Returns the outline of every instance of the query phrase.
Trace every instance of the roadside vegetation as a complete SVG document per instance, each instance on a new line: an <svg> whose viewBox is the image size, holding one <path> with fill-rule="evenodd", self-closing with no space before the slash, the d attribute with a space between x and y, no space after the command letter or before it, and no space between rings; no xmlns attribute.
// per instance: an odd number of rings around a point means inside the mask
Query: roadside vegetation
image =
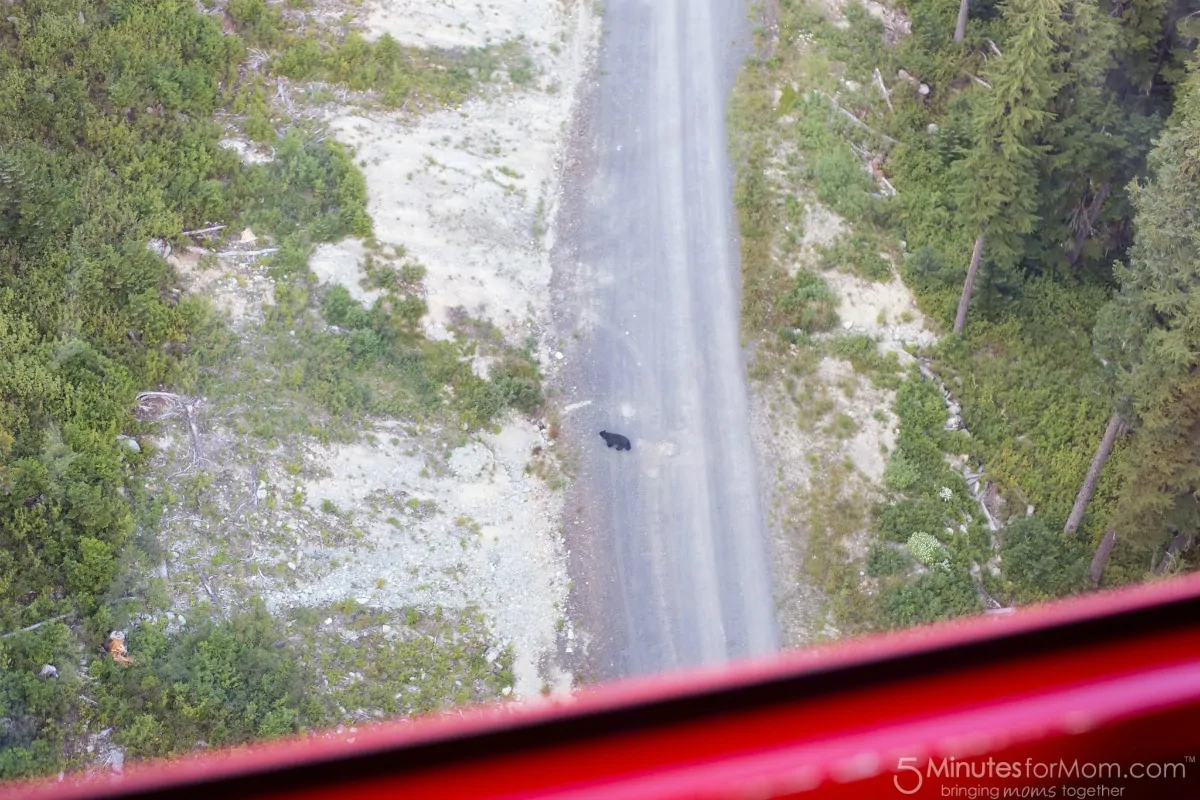
<svg viewBox="0 0 1200 800"><path fill-rule="evenodd" d="M428 53L303 27L261 0L230 0L225 33L219 16L198 13L193 0L28 0L9 9L0 29L0 522L0 781L47 774L93 762L92 737L104 728L131 758L167 754L497 696L511 683L511 653L491 651L477 615L410 610L392 618L350 606L280 619L252 598L244 608L195 607L189 625L172 613L163 581L153 573L159 555L155 532L166 507L179 503L203 512L208 475L196 472L178 497L147 482L146 468L156 454L148 439L158 424L135 413L142 391L176 397L204 395L267 451L296 434L353 438L361 420L384 413L467 433L491 425L509 407L532 413L542 402L539 374L527 347L425 340L416 325L423 313L420 264L373 243L364 180L350 153L267 98L259 54L267 53L266 74L316 81L415 111L459 102L499 72L526 81L528 65L517 44L469 53ZM262 324L237 332L203 297L186 294L164 254L200 243L213 252L248 227L269 244L261 262L275 286ZM342 290L319 290L306 264L315 245L351 235L367 239L379 301L367 308ZM270 163L245 164L218 143L226 134L218 115L275 152ZM111 630L125 630L133 665L118 665L102 651ZM497 360L487 379L472 373L469 355L485 347ZM269 390L274 402L250 406L232 400Z"/></svg>
<svg viewBox="0 0 1200 800"><path fill-rule="evenodd" d="M743 246L744 326L757 347L752 372L762 390L785 372L802 428L837 410L817 384L820 361L858 347L855 371L875 387L895 390L888 411L899 421L883 475L871 481L835 452L810 455L823 480L782 501L785 538L801 543L804 564L790 577L823 590L826 634L898 627L1019 604L1194 568L1198 533L1194 390L1198 348L1189 318L1196 304L1191 222L1200 207L1191 170L1200 83L1192 75L1196 35L1186 3L1143 5L1025 0L970 6L966 28L956 33L958 2L918 0L891 7L779 0L758 7L757 55L742 72L730 115ZM874 282L901 278L938 341L887 348L905 364L880 372L871 348L847 343L861 334L838 330L840 271ZM834 213L846 225L833 242L807 247L805 223L813 205Z"/></svg>

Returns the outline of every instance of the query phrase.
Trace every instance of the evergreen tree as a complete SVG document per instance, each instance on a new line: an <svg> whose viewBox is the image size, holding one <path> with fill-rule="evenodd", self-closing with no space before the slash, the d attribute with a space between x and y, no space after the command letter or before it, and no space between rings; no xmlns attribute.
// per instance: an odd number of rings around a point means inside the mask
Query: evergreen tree
<svg viewBox="0 0 1200 800"><path fill-rule="evenodd" d="M1200 373L1200 74L1193 72L1182 89L1173 123L1157 143L1149 159L1154 178L1147 185L1131 184L1130 192L1135 210L1136 235L1128 266L1115 266L1122 290L1098 318L1095 334L1098 346L1113 365L1117 396L1128 399L1130 420L1135 429L1113 526L1122 536L1144 546L1158 547L1176 532L1200 528Z"/></svg>
<svg viewBox="0 0 1200 800"><path fill-rule="evenodd" d="M1129 160L1121 157L1132 148L1124 135L1123 112L1105 81L1113 64L1117 38L1116 21L1100 12L1095 0L1071 0L1064 8L1061 40L1052 65L1059 88L1047 107L1054 119L1042 132L1041 141L1048 153L1040 163L1039 212L1040 224L1027 252L1027 262L1038 272L1064 273L1077 265L1084 256L1084 246L1095 231L1113 188L1123 186L1134 175Z"/></svg>
<svg viewBox="0 0 1200 800"><path fill-rule="evenodd" d="M977 235L953 330L962 332L986 240L989 258L1001 266L1011 266L1020 258L1024 237L1033 232L1037 221L1038 164L1046 149L1037 139L1052 117L1050 106L1063 80L1055 68L1060 49L1055 33L1062 39L1063 0L1010 0L1003 12L1008 35L1003 55L991 60L989 75L991 89L980 94L975 116L976 144L958 164L963 190L958 206Z"/></svg>
<svg viewBox="0 0 1200 800"><path fill-rule="evenodd" d="M1113 75L1114 85L1122 92L1147 97L1183 78L1190 57L1189 36L1178 28L1177 23L1199 8L1196 0L1105 0L1101 8L1104 14L1118 21L1117 55L1119 70Z"/></svg>

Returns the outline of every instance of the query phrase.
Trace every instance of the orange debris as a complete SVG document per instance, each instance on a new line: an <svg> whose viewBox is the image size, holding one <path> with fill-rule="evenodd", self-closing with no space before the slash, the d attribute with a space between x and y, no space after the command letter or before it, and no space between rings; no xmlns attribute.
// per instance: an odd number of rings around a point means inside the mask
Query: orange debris
<svg viewBox="0 0 1200 800"><path fill-rule="evenodd" d="M126 665L133 663L133 659L127 655L125 643L125 634L121 631L112 631L106 644L106 650L112 657L114 662Z"/></svg>

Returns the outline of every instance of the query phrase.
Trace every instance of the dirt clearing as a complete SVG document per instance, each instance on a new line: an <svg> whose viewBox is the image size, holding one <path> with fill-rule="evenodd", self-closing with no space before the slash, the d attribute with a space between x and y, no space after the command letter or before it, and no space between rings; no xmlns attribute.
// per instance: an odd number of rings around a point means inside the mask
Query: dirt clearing
<svg viewBox="0 0 1200 800"><path fill-rule="evenodd" d="M453 424L418 424L407 418L375 418L348 437L321 430L320 417L279 400L272 392L286 376L246 377L253 365L229 366L247 382L220 398L172 397L150 411L164 420L151 491L168 490L159 570L171 599L170 626L183 627L198 602L224 613L258 594L276 614L354 607L358 613L442 620L443 609L466 621L476 613L491 644L486 664L511 651L513 684L497 695L530 698L571 688L573 678L552 662L559 637L569 638L572 628L563 615L568 584L561 535L561 477L552 464L553 442L538 423L510 413L490 432L467 436ZM376 242L349 239L319 247L309 265L321 288L340 283L368 306L380 293L361 284L369 256L416 260L426 269L422 288L430 309L422 324L429 338L449 339L452 310L465 307L475 318L491 321L512 346L531 345L548 373L558 366L552 342L542 340L548 315L549 249L557 200L561 153L578 83L588 66L599 25L588 2L501 0L484 5L458 0L433 3L391 0L357 10L354 21L373 40L387 32L404 44L450 48L518 41L529 59L522 81L486 87L458 108L414 116L410 111L384 112L368 102L325 109L327 134L352 147L366 179ZM276 287L254 258L270 248L251 233L219 253L197 248L170 256L192 291L212 296L244 342L254 342ZM343 639L332 611L314 635ZM265 158L240 145L247 160ZM398 635L389 623L374 634Z"/></svg>

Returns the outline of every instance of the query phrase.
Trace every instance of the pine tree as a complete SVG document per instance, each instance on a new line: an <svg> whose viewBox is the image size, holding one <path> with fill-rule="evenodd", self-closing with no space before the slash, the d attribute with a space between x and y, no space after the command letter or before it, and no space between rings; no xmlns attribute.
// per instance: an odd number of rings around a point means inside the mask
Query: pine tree
<svg viewBox="0 0 1200 800"><path fill-rule="evenodd" d="M987 242L989 259L1000 265L1012 265L1020 258L1024 237L1033 232L1037 221L1038 165L1046 149L1037 139L1052 117L1050 106L1062 81L1055 68L1063 32L1063 0L1010 0L1003 11L1008 35L1003 55L990 61L989 81L992 88L980 94L975 117L976 143L958 166L963 180L959 206L977 235L953 330L962 333L975 280Z"/></svg>
<svg viewBox="0 0 1200 800"><path fill-rule="evenodd" d="M1197 9L1195 0L1104 0L1103 13L1118 21L1118 41L1119 83L1134 93L1147 96L1155 90L1156 83L1165 78L1168 82L1178 77L1172 73L1181 72L1189 58L1175 23Z"/></svg>
<svg viewBox="0 0 1200 800"><path fill-rule="evenodd" d="M1084 256L1084 245L1093 234L1112 191L1128 182L1134 173L1122 156L1130 147L1122 132L1123 111L1105 80L1115 63L1114 52L1117 41L1117 21L1101 13L1095 0L1071 0L1065 5L1058 50L1052 65L1059 88L1047 108L1054 118L1040 136L1048 155L1040 162L1039 211L1041 222L1026 254L1027 262L1040 272L1063 273L1074 268Z"/></svg>
<svg viewBox="0 0 1200 800"><path fill-rule="evenodd" d="M1117 397L1126 398L1134 436L1125 466L1114 527L1121 537L1144 546L1158 547L1176 531L1200 528L1200 371L1200 73L1193 71L1183 86L1172 124L1157 143L1148 160L1154 177L1147 185L1132 184L1129 189L1134 207L1136 233L1128 266L1115 265L1122 290L1098 318L1095 334L1097 345L1112 365Z"/></svg>

